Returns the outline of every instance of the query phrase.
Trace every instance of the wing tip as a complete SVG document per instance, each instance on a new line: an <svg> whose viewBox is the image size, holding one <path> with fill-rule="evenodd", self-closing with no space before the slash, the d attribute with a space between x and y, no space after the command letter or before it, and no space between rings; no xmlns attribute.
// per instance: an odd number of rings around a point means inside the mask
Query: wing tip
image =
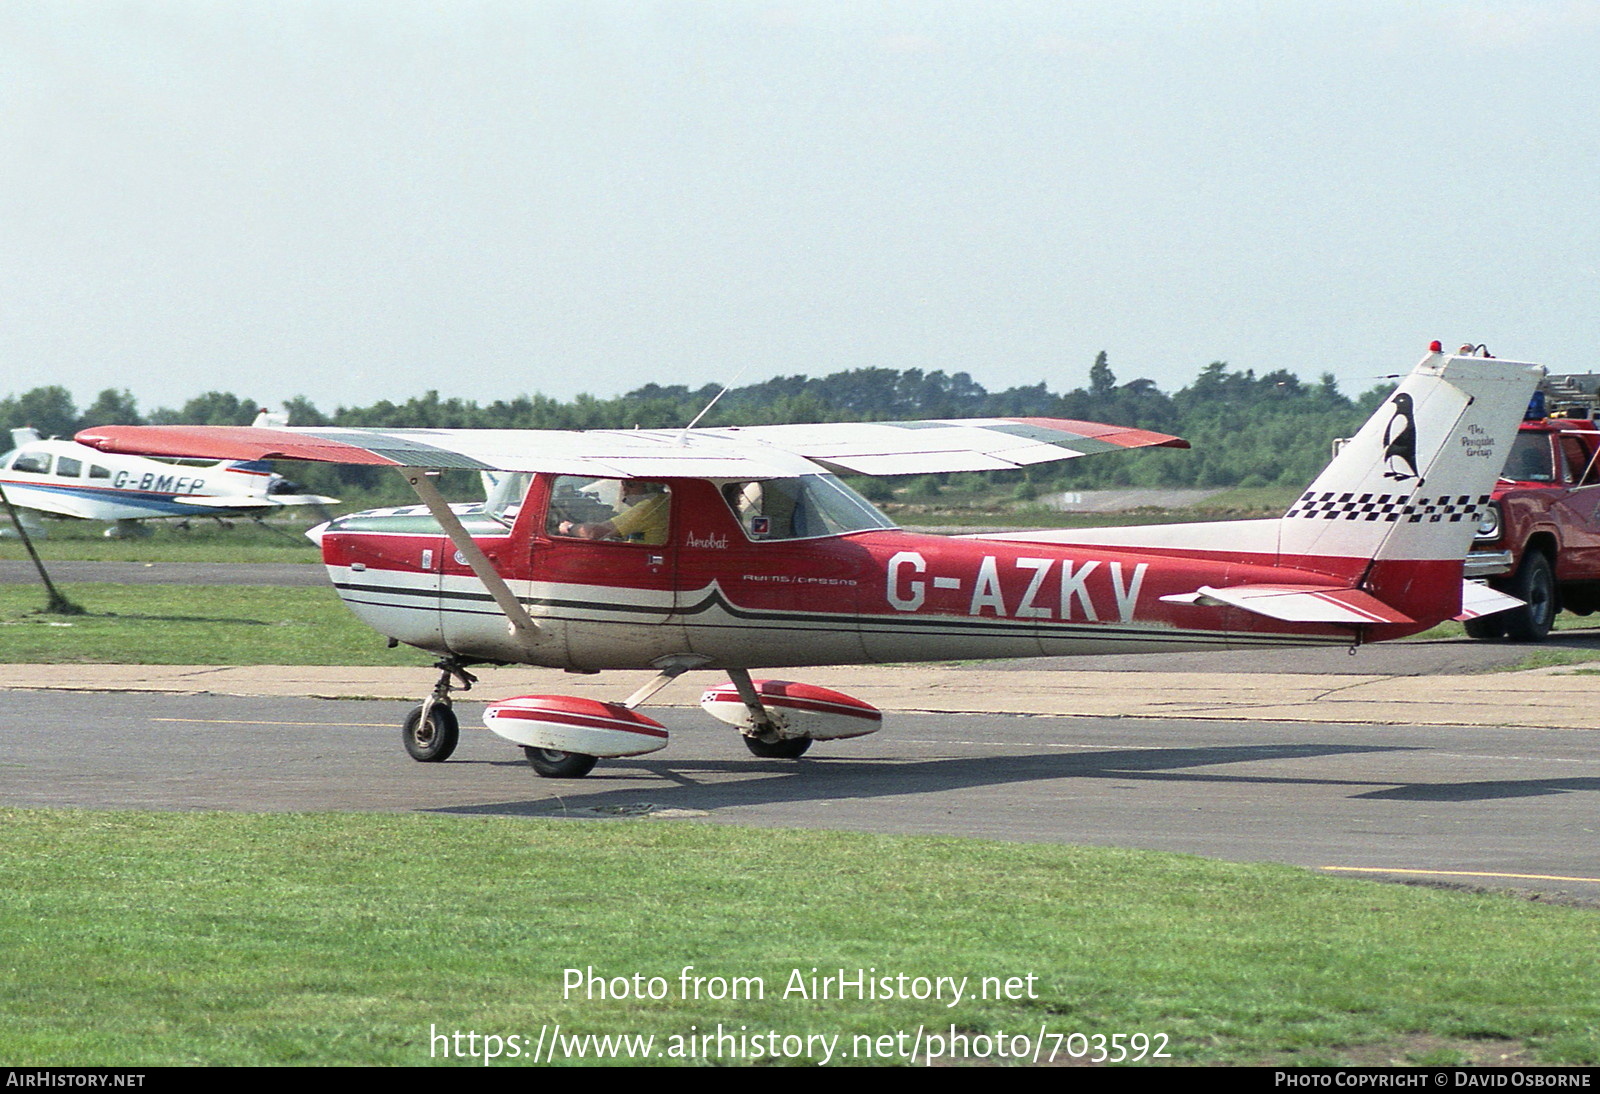
<svg viewBox="0 0 1600 1094"><path fill-rule="evenodd" d="M99 426L77 432L75 441L102 452L149 456L183 457L225 460L283 460L389 466L398 464L394 459L347 442L320 438L309 434L287 433L278 429L248 426Z"/></svg>

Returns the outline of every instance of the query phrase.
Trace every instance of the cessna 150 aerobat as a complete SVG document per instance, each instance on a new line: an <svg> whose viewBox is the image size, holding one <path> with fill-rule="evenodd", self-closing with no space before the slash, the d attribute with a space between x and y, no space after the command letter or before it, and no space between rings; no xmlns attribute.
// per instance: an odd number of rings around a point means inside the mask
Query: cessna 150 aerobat
<svg viewBox="0 0 1600 1094"><path fill-rule="evenodd" d="M117 538L140 534L139 522L151 518L261 516L287 506L324 506L338 503L336 498L308 495L264 463L178 457L151 459L135 456L110 456L65 439L46 439L30 427L11 430L15 449L0 456L0 488L18 509L113 523L105 534ZM258 426L287 420L263 410L256 420Z"/></svg>
<svg viewBox="0 0 1600 1094"><path fill-rule="evenodd" d="M716 670L731 678L701 697L707 712L738 727L756 756L796 759L815 741L864 735L879 728L879 712L861 700L813 685L751 678L751 670L812 665L1375 642L1420 632L1446 619L1490 614L1521 602L1462 580L1462 560L1538 375L1538 366L1440 352L1438 343L1281 519L948 538L902 532L833 473L881 475L1008 469L1120 448L1187 445L1164 434L1043 418L581 432L110 427L82 431L78 440L98 450L231 459L291 459L397 466L424 504L345 516L315 530L336 589L358 616L391 639L441 654L439 684L404 724L404 744L418 761L443 761L458 742L450 691L472 685L472 665L526 663L582 671L654 668L658 676L621 703L545 694L489 703L484 724L524 748L531 765L545 777L581 777L601 758L644 754L666 746L668 731L637 708L688 670ZM439 469L501 472L486 503L447 505L432 480Z"/></svg>

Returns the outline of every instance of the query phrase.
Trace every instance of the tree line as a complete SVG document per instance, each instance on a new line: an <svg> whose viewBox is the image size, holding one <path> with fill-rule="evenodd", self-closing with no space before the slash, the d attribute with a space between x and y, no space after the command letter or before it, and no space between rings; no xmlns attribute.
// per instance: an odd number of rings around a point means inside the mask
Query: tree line
<svg viewBox="0 0 1600 1094"><path fill-rule="evenodd" d="M1351 435L1389 390L1380 386L1353 400L1341 392L1331 373L1310 384L1284 369L1258 375L1214 361L1178 392L1167 393L1146 377L1120 383L1103 351L1088 369L1088 383L1060 394L1043 383L991 392L966 373L868 367L819 377L783 376L727 390L700 422L706 426L1004 416L1058 417L1131 426L1184 436L1194 451L1150 450L991 474L995 481L1073 489L1113 486L1210 487L1304 484L1326 463L1331 438ZM714 383L695 388L652 383L608 400L584 394L565 402L537 394L480 404L431 391L400 403L385 400L324 413L302 396L284 404L294 426L541 429L682 428L723 390ZM81 412L66 388L51 385L0 399L0 429L31 425L47 436L70 436L79 429L108 424L249 425L260 408L259 401L214 390L191 399L178 409L159 408L143 414L129 391L107 389ZM295 475L322 488L370 489L381 485L371 468L301 468Z"/></svg>

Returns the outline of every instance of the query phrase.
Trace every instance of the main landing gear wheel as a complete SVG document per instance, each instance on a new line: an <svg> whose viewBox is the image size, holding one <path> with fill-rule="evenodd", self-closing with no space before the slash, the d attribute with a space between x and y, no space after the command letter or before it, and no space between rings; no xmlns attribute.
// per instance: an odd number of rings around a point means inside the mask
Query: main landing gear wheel
<svg viewBox="0 0 1600 1094"><path fill-rule="evenodd" d="M541 777L572 779L584 777L595 767L598 757L586 754L566 752L552 749L523 746L523 751L528 762Z"/></svg>
<svg viewBox="0 0 1600 1094"><path fill-rule="evenodd" d="M798 759L806 753L812 744L812 738L805 737L781 739L773 742L767 742L755 737L746 736L742 739L750 752L757 757L765 759Z"/></svg>
<svg viewBox="0 0 1600 1094"><path fill-rule="evenodd" d="M459 739L459 722L450 706L436 702L432 705L425 724L423 718L424 706L418 706L411 711L402 728L403 743L410 756L418 762L433 763L443 762L454 752Z"/></svg>

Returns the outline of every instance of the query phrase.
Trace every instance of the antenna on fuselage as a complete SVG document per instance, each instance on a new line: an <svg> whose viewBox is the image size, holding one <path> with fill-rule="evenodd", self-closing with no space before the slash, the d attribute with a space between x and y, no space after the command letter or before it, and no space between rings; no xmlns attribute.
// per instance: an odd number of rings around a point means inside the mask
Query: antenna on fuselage
<svg viewBox="0 0 1600 1094"><path fill-rule="evenodd" d="M731 385L722 388L708 403L684 428L680 437L680 442L686 439L687 432L694 428L703 417L713 408L723 395L730 390Z"/></svg>
<svg viewBox="0 0 1600 1094"><path fill-rule="evenodd" d="M694 428L698 423L734 385L750 369L748 364L739 371L707 404L684 428L680 433L677 443L681 445L686 443L688 432Z"/></svg>

